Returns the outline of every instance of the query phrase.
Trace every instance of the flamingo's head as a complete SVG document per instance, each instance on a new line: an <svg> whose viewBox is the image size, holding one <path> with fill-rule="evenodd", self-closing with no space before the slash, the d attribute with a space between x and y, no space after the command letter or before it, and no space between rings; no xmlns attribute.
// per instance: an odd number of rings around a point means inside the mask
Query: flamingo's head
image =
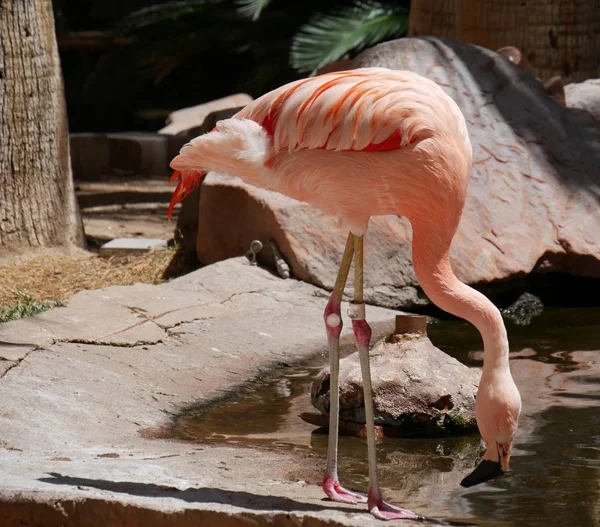
<svg viewBox="0 0 600 527"><path fill-rule="evenodd" d="M475 470L461 481L461 486L468 487L488 481L502 475L508 470L513 441L517 431L519 417L521 409L521 398L508 368L504 371L490 374L483 373L476 399L476 415L478 427L486 446L486 450L482 460Z"/></svg>

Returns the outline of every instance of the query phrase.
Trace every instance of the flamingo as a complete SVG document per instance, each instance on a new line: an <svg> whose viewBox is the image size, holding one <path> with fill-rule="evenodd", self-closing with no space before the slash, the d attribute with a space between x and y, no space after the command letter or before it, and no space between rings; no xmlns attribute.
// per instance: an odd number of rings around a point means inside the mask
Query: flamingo
<svg viewBox="0 0 600 527"><path fill-rule="evenodd" d="M456 103L436 83L413 72L374 67L333 72L288 83L256 99L231 118L219 121L213 131L191 140L170 163L174 171L171 181L179 180L168 209L169 218L176 203L198 185L207 170L237 175L248 184L269 189L315 206L325 213L336 216L349 233L334 286L324 312L330 364L330 407L327 464L322 486L329 499L345 503L367 503L368 511L378 519L423 519L415 512L389 504L383 499L378 482L369 353L371 330L365 318L363 287L363 240L371 215L394 215L408 217L413 229L413 266L422 289L437 306L474 324L481 334L484 345L484 364L476 398L476 417L479 430L486 447L482 462L460 484L466 487L497 477L507 470L522 403L509 368L509 349L506 330L500 312L486 297L458 280L451 268L449 250L461 216L470 176L472 151L465 120ZM368 497L343 489L337 473L339 402L339 339L342 327L341 302L352 260L354 260L354 295L348 309L359 354L364 390L369 476Z"/></svg>

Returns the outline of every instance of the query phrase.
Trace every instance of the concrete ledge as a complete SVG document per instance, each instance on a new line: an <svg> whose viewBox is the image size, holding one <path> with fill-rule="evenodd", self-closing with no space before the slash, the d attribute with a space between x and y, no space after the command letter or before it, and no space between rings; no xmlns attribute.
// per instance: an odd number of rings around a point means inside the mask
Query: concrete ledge
<svg viewBox="0 0 600 527"><path fill-rule="evenodd" d="M88 181L100 180L115 175L162 176L166 177L169 172L170 153L179 150L188 138L172 137L164 136L157 133L132 131L120 133L104 134L74 133L70 134L70 145L73 173L75 180Z"/></svg>

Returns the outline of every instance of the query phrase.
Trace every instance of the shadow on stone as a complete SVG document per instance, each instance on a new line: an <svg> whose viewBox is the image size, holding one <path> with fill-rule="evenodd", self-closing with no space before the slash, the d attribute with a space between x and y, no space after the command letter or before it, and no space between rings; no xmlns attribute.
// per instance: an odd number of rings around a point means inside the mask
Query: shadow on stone
<svg viewBox="0 0 600 527"><path fill-rule="evenodd" d="M107 480L73 477L51 472L48 477L38 479L39 481L52 484L80 487L89 487L101 490L145 497L173 498L192 503L213 503L236 506L258 510L281 510L318 511L330 509L331 505L310 504L279 496L264 496L247 492L212 488L189 488L184 490L164 485L136 482L116 482ZM351 513L359 512L356 508L335 506L336 510Z"/></svg>

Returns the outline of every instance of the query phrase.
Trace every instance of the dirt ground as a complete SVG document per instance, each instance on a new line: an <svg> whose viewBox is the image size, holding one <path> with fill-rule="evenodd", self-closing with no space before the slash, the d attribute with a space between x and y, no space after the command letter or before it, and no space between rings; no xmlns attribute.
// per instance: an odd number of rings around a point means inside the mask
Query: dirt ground
<svg viewBox="0 0 600 527"><path fill-rule="evenodd" d="M113 285L129 285L135 283L159 283L197 268L199 264L194 256L179 250L174 242L178 211L178 206L170 222L165 216L174 186L165 179L113 179L103 181L85 182L75 182L77 195L80 206L88 244L87 250L73 250L68 252L48 250L5 256L0 260L0 306L6 306L19 301L25 295L36 301L64 301L77 292L84 289L97 289ZM113 239L130 237L158 238L170 241L169 249L138 255L106 258L99 256L98 251L101 245Z"/></svg>

